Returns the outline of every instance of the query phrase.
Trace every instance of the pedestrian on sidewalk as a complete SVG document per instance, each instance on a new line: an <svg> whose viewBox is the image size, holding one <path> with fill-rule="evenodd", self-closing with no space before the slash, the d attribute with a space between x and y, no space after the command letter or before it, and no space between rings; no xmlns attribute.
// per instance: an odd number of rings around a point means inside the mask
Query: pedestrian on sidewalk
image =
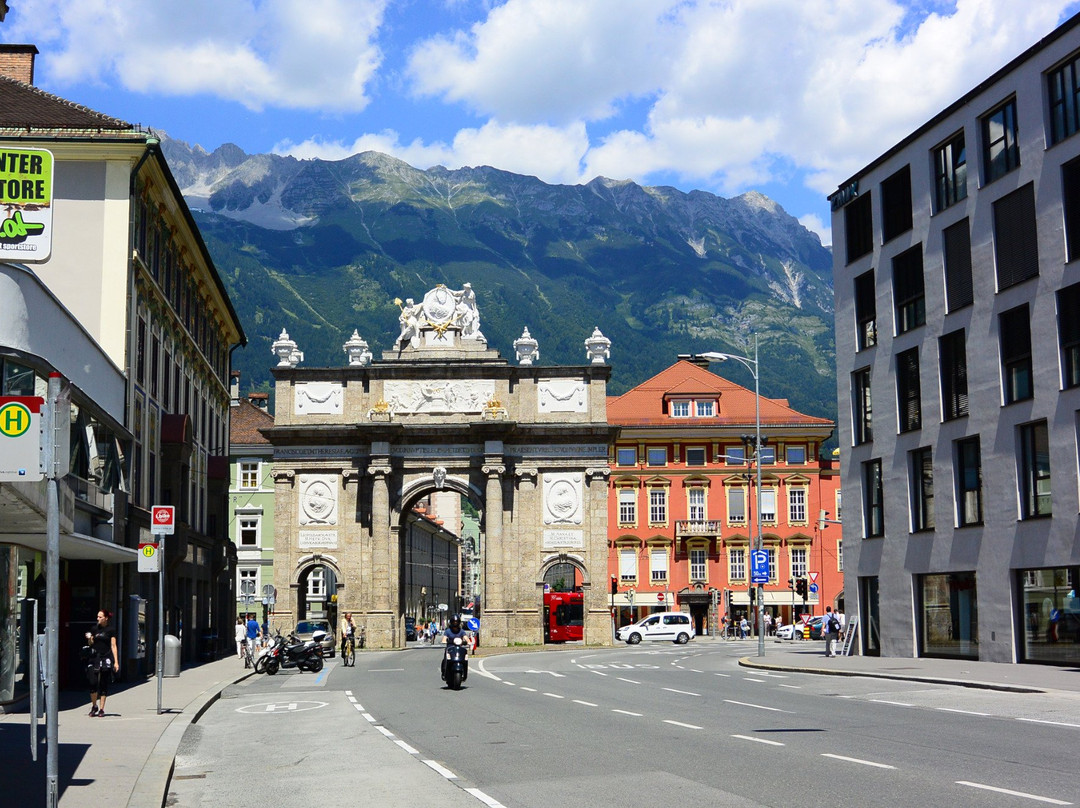
<svg viewBox="0 0 1080 808"><path fill-rule="evenodd" d="M821 635L826 644L826 657L835 657L835 646L839 635L840 625L835 615L833 614L831 606L827 606L826 610L822 623Z"/></svg>
<svg viewBox="0 0 1080 808"><path fill-rule="evenodd" d="M246 624L246 641L254 659L256 653L258 648L258 641L262 636L262 632L256 618L254 613L249 613L249 618Z"/></svg>
<svg viewBox="0 0 1080 808"><path fill-rule="evenodd" d="M745 616L743 616L740 621L739 625L740 635L740 639L746 639L748 635L749 631L749 624Z"/></svg>
<svg viewBox="0 0 1080 808"><path fill-rule="evenodd" d="M92 705L89 713L89 717L103 717L110 684L119 668L116 634L109 624L112 613L103 608L97 613L97 623L93 631L85 633L86 639L91 651L90 658L87 669Z"/></svg>
<svg viewBox="0 0 1080 808"><path fill-rule="evenodd" d="M235 635L236 649L238 659L243 659L243 645L246 634L246 627L241 616L238 615L236 620Z"/></svg>

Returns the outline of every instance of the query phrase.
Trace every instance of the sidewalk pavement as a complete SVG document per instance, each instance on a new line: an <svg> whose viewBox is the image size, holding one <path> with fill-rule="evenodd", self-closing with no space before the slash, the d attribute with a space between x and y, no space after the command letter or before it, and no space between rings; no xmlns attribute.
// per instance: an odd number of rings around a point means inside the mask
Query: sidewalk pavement
<svg viewBox="0 0 1080 808"><path fill-rule="evenodd" d="M163 679L161 715L157 713L157 678L115 685L103 719L88 717L89 696L75 691L60 692L59 741L59 808L93 808L126 805L130 808L160 808L165 804L176 753L186 729L204 713L227 687L251 674L237 658L231 657L183 669L179 677ZM757 640L725 640L701 637L694 644L726 643L745 648L748 655L739 660L740 665L751 668L840 676L867 676L1030 693L1057 691L1080 693L1080 668L948 660L853 656L826 658L822 642L766 640L764 657L757 657ZM46 805L46 751L44 722L38 728L38 761L31 761L29 712L0 713L0 759L4 775L0 803L28 808ZM415 794L405 788L401 805L412 805ZM484 649L486 656L496 656L505 649ZM386 753L393 754L393 745L385 744ZM373 760L373 769L383 765Z"/></svg>

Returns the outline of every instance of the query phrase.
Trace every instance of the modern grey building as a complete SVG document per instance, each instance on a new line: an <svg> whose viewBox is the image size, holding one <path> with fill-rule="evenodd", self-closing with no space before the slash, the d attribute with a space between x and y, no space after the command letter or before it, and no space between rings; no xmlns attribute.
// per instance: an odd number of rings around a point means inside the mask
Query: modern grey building
<svg viewBox="0 0 1080 808"><path fill-rule="evenodd" d="M1080 660L1080 532L1078 526L1078 435L1080 431L1080 60L1080 21L1077 15L850 178L831 196L836 302L836 349L845 499L844 540L848 614L857 614L862 652L891 656L944 656L999 661L1075 664Z"/></svg>

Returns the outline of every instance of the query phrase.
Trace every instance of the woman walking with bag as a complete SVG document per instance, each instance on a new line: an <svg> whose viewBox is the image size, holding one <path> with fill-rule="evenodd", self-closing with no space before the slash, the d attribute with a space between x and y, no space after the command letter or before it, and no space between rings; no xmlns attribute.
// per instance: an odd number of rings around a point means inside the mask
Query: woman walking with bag
<svg viewBox="0 0 1080 808"><path fill-rule="evenodd" d="M115 631L108 625L113 613L101 608L97 615L97 624L92 632L86 632L86 640L91 649L90 661L87 667L87 674L90 685L92 705L89 713L89 717L104 717L108 688L114 674L119 670L117 645Z"/></svg>

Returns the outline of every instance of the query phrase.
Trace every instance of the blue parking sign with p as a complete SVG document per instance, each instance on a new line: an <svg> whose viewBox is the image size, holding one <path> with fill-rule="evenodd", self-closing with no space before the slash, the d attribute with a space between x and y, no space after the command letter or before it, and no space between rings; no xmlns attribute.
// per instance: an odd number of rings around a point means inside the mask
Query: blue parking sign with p
<svg viewBox="0 0 1080 808"><path fill-rule="evenodd" d="M768 582L769 578L769 555L767 551L763 550L755 550L751 552L751 584L763 584Z"/></svg>

